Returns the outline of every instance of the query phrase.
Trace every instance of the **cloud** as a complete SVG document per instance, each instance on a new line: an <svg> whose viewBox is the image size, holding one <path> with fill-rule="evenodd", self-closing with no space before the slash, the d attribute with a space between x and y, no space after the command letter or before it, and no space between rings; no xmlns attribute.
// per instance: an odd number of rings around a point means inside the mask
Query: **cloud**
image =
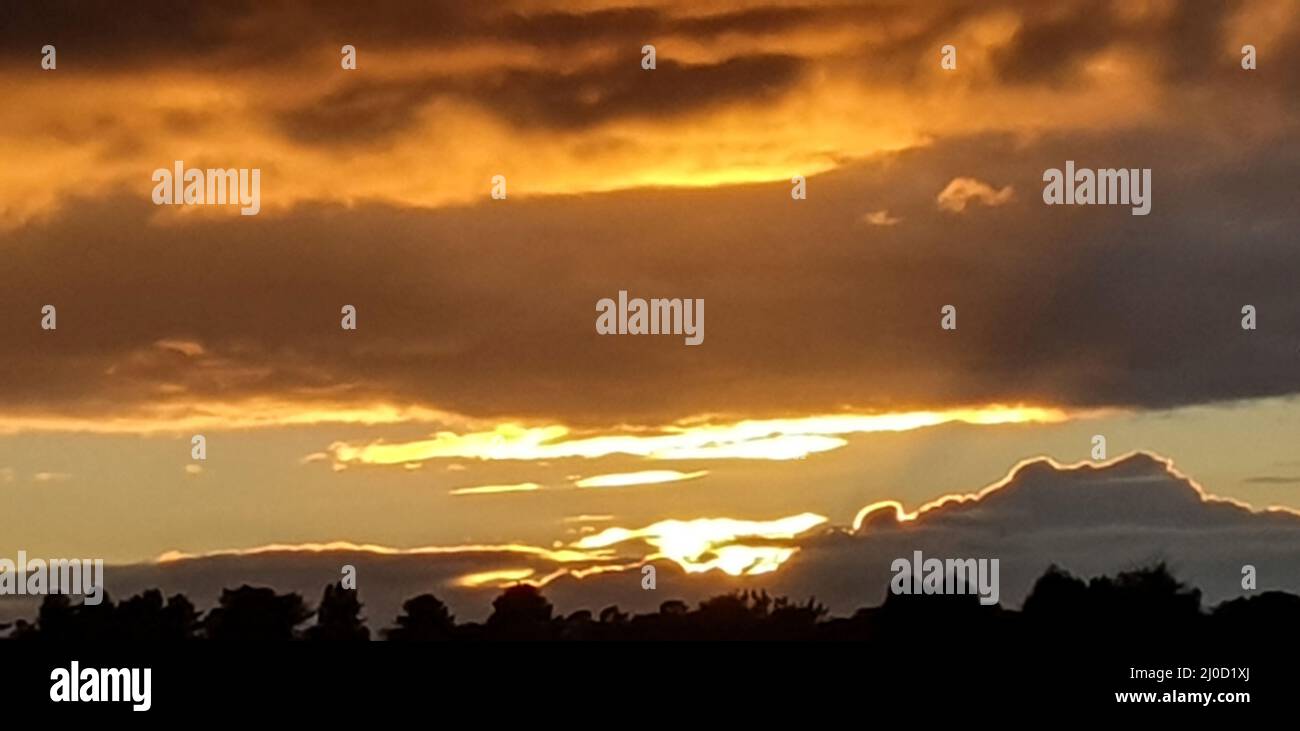
<svg viewBox="0 0 1300 731"><path fill-rule="evenodd" d="M723 519L669 520L635 529L614 526L553 549L516 545L398 548L342 542L273 546L190 555L171 551L154 564L116 567L107 576L112 593L123 596L152 585L185 592L206 605L215 601L221 587L255 581L313 594L319 590L319 577L348 562L374 578L363 587L364 599L375 622L388 622L404 599L431 588L465 619L483 618L498 587L522 578L544 584L547 595L562 612L618 604L626 610L651 611L666 597L695 601L723 591L752 588L801 599L812 595L840 615L884 600L893 559L918 551L935 558L999 558L1002 604L1015 607L1052 562L1081 575L1112 573L1159 559L1168 562L1180 578L1202 589L1211 604L1240 594L1241 566L1255 565L1264 587L1300 592L1300 514L1287 509L1259 509L1211 495L1160 457L1139 453L1101 464L1062 465L1045 459L1023 461L1002 480L970 494L945 496L910 511L894 505L877 506L855 527L828 527L824 517L808 514L767 521ZM651 597L640 588L640 567L648 561L657 565L658 589Z"/></svg>
<svg viewBox="0 0 1300 731"><path fill-rule="evenodd" d="M966 177L959 177L952 180L938 195L936 200L940 209L955 213L962 213L970 201L976 201L990 207L1002 206L1014 199L1014 193L1012 187L1008 185L998 190L984 182L977 179Z"/></svg>
<svg viewBox="0 0 1300 731"><path fill-rule="evenodd" d="M7 285L14 306L0 311L0 326L14 341L0 362L8 387L0 395L5 430L163 430L201 424L367 423L505 421L585 427L620 424L659 425L705 413L740 419L793 414L941 409L995 402L1067 407L1165 407L1296 393L1293 337L1300 320L1288 273L1298 254L1284 234L1300 223L1278 184L1300 161L1293 145L1250 152L1209 147L1195 162L1177 156L1200 138L1109 134L1045 139L1027 147L1003 137L948 142L809 180L816 195L781 209L771 202L789 196L788 183L693 191L640 191L509 203L508 217L481 206L432 212L366 205L304 209L285 219L186 221L159 227L137 203L86 203L78 215L0 234L9 261L30 275ZM1018 189L1037 189L1043 168L1072 159L1156 161L1153 215L1117 228L1112 211L1031 205L1007 207L995 222L970 217L954 250L951 225L929 211L955 169L991 168L985 175ZM601 338L593 333L593 303L618 291L703 297L710 304L707 348L687 350L653 338ZM909 223L907 247L881 246L863 258L857 201L876 200ZM49 301L60 306L57 334L32 329L30 314ZM343 290L362 315L357 332L336 333ZM938 308L958 304L961 338L941 338ZM207 354L186 359L153 343L175 338L202 344ZM1257 306L1263 327L1243 335L1239 314L1243 301ZM816 230L822 255L810 258L787 242ZM623 374L633 367L644 376L636 388L657 398L635 398ZM1216 256L1224 236L1236 241L1242 256ZM195 269L194 251L223 252ZM770 293L781 282L780 306Z"/></svg>
<svg viewBox="0 0 1300 731"><path fill-rule="evenodd" d="M267 215L277 215L296 203L373 201L420 206L460 205L479 200L492 173L508 174L514 195L576 194L633 188L783 180L937 140L984 133L1044 134L1140 124L1165 115L1192 126L1211 124L1203 109L1252 103L1252 135L1287 124L1286 93L1296 87L1297 12L1265 3L1216 3L1207 11L1191 0L1142 7L1067 1L1049 8L1019 0L925 3L811 1L792 8L721 5L704 9L686 0L601 9L576 0L431 3L390 0L364 12L335 1L308 9L284 4L229 3L222 11L144 5L127 10L104 3L50 3L13 10L0 30L0 60L10 104L0 111L0 151L11 163L0 174L0 225L15 225L69 203L74 196L137 189L149 171L186 149L204 165L258 164L267 176ZM1237 38L1257 38L1275 61L1245 85L1231 53ZM57 95L29 51L53 40L63 50ZM343 37L359 47L361 70L345 73L337 65ZM958 74L938 69L938 47L953 41L961 51ZM659 45L659 68L641 70L639 47L649 40ZM21 113L37 103L48 112L36 121ZM47 175L51 165L77 174Z"/></svg>
<svg viewBox="0 0 1300 731"><path fill-rule="evenodd" d="M618 432L593 436L573 436L570 428L559 425L530 427L511 423L499 425L490 431L468 433L440 432L428 439L406 442L332 443L327 451L336 466L409 464L416 461L451 458L470 458L484 460L533 460L575 458L591 459L617 454L631 455L660 460L721 459L791 460L845 446L843 435L878 432L904 431L950 423L984 424L1049 423L1064 421L1068 415L1058 410L1027 407L992 406L980 409L876 414L839 414L788 419L752 420L729 424L713 424L697 419L663 428L654 433ZM670 473L657 471L637 474L641 477L663 478ZM307 456L303 461L318 461L319 453Z"/></svg>
<svg viewBox="0 0 1300 731"><path fill-rule="evenodd" d="M33 474L33 480L38 483L59 482L65 481L71 479L72 475L68 473L58 472L47 472L44 471Z"/></svg>
<svg viewBox="0 0 1300 731"><path fill-rule="evenodd" d="M653 72L640 76L628 73L629 58L616 58L604 66L558 74L553 68L513 69L491 76L460 81L448 78L356 82L279 114L283 130L298 142L310 144L381 144L421 122L420 110L441 97L464 100L519 129L579 129L627 118L652 120L686 116L743 101L749 104L767 104L798 82L803 62L792 56L766 55L731 59L714 64L684 64L665 59Z"/></svg>
<svg viewBox="0 0 1300 731"><path fill-rule="evenodd" d="M508 586L530 578L536 571L532 569L526 568L522 569L506 569L482 572L470 574L460 577L455 581L458 586L470 588Z"/></svg>
<svg viewBox="0 0 1300 731"><path fill-rule="evenodd" d="M155 346L163 350L173 351L189 357L195 357L205 355L206 351L200 343L176 339L164 339L156 342Z"/></svg>
<svg viewBox="0 0 1300 731"><path fill-rule="evenodd" d="M892 226L901 222L901 219L890 215L888 211L884 209L870 212L863 215L861 221L867 224L877 226Z"/></svg>
<svg viewBox="0 0 1300 731"><path fill-rule="evenodd" d="M706 470L702 470L686 473L674 470L648 470L628 473L618 473L597 475L579 479L574 483L577 488L600 488L652 484L659 484L697 479L710 473Z"/></svg>
<svg viewBox="0 0 1300 731"><path fill-rule="evenodd" d="M431 556L450 555L533 556L559 564L575 562L584 563L601 560L602 552L587 552L570 549L554 550L519 544L436 546L425 546L410 548L400 548L371 544L361 544L345 541L333 541L321 543L273 544L244 549L225 549L196 553L169 551L162 554L157 558L157 563L164 564L202 559L287 554L304 554L311 555L344 552L356 552L387 556Z"/></svg>
<svg viewBox="0 0 1300 731"><path fill-rule="evenodd" d="M1254 484L1274 484L1279 485L1300 484L1300 476L1257 475L1245 478L1243 482Z"/></svg>
<svg viewBox="0 0 1300 731"><path fill-rule="evenodd" d="M1297 393L1294 335L1300 328L1294 289L1296 213L1286 185L1300 162L1295 144L1296 12L1255 3L1198 14L1193 3L1110 5L813 3L794 11L667 3L608 12L565 3L386 5L372 13L334 3L317 10L242 4L226 15L190 9L119 11L97 3L19 9L0 32L7 104L0 111L0 240L10 272L0 327L13 346L0 355L0 431L155 432L316 424L423 424L463 436L511 422L598 431L625 424L652 428L708 413L717 422L831 413L891 413L1017 402L1055 408L1157 408ZM163 213L148 203L149 171L181 154L191 163L261 166L268 202L259 217ZM1068 159L1154 168L1154 210L1145 220L1117 222L1112 211L1036 205L1042 170ZM592 303L621 289L709 299L708 347L686 351L653 338L600 338L592 331ZM971 171L1000 185L953 190L951 206L989 204L1009 189L1024 192L1024 205L1002 207L995 221L965 212L957 248L950 216L934 216L935 196ZM1030 64L1076 19L1083 35L1061 64L1039 78L1001 79L999 48ZM906 247L886 239L863 253L862 201L908 223ZM1248 78L1218 41L1242 35L1271 39L1269 68ZM57 95L26 48L39 47L54 21L67 32ZM361 44L364 86L337 67L337 37L344 28L370 40ZM959 75L938 71L935 39L961 35ZM660 33L661 69L641 71L637 56L646 27ZM343 336L336 323L342 295L361 309L361 329ZM32 314L51 301L60 307L57 334L31 328ZM488 180L499 172L511 181L508 206L487 205ZM193 66L150 70L140 64L183 48ZM1235 316L1244 301L1259 307L1261 328L1244 336ZM937 308L957 304L961 336L942 337ZM808 175L811 197L792 205L790 175ZM1248 127L1204 109L1250 109ZM672 81L646 103L627 90ZM364 446L367 435L349 431L338 439ZM789 242L816 237L817 255ZM714 105L714 88L741 90ZM110 44L95 29L121 32Z"/></svg>
<svg viewBox="0 0 1300 731"><path fill-rule="evenodd" d="M801 596L809 592L838 604L879 601L887 589L890 561L920 549L926 556L1000 558L1003 602L1015 605L1027 594L1033 582L1052 562L1083 575L1112 573L1148 562L1167 561L1182 579L1202 588L1211 602L1240 594L1241 567L1249 563L1270 577L1274 586L1294 591L1300 584L1295 562L1300 556L1300 513L1281 509L1256 510L1244 504L1210 495L1162 458L1140 453L1103 464L1061 465L1045 459L1027 461L1016 467L1008 477L974 494L942 497L910 512L892 504L859 513L857 529L800 542L801 552L779 575L779 590ZM861 583L835 586L817 576L859 576Z"/></svg>
<svg viewBox="0 0 1300 731"><path fill-rule="evenodd" d="M542 487L536 483L526 482L528 483L488 485L457 488L449 491L449 495L457 496L525 492L539 491Z"/></svg>

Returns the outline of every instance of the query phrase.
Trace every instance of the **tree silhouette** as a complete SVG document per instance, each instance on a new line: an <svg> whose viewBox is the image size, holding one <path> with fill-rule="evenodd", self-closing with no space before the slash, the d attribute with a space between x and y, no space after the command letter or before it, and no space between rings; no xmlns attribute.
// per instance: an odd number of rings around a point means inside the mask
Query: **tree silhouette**
<svg viewBox="0 0 1300 731"><path fill-rule="evenodd" d="M407 600L402 606L402 614L395 619L395 626L383 632L387 639L397 641L441 641L453 639L455 629L454 618L444 603L431 594L426 593Z"/></svg>
<svg viewBox="0 0 1300 731"><path fill-rule="evenodd" d="M668 600L660 604L659 614L667 616L684 616L689 613L689 607L685 602L678 600Z"/></svg>
<svg viewBox="0 0 1300 731"><path fill-rule="evenodd" d="M1053 621L1058 621L1077 618L1084 613L1088 597L1088 587L1086 583L1054 564L1036 581L1021 610L1028 616L1039 617Z"/></svg>
<svg viewBox="0 0 1300 731"><path fill-rule="evenodd" d="M1250 597L1242 597L1220 603L1212 612L1211 622L1220 637L1231 637L1244 630L1261 637L1280 637L1294 635L1296 623L1300 618L1300 596L1278 591L1267 591Z"/></svg>
<svg viewBox="0 0 1300 731"><path fill-rule="evenodd" d="M115 633L120 639L129 641L160 642L194 639L199 628L198 612L190 601L182 595L174 595L164 603L161 592L156 589L150 589L117 605L115 620Z"/></svg>
<svg viewBox="0 0 1300 731"><path fill-rule="evenodd" d="M785 597L778 597L773 604L773 608L767 618L766 639L793 640L809 638L814 635L818 624L828 613L828 609L811 598L803 605L792 603Z"/></svg>
<svg viewBox="0 0 1300 731"><path fill-rule="evenodd" d="M58 594L46 596L41 603L36 620L36 631L42 639L61 641L72 641L78 639L78 630L76 613L68 596Z"/></svg>
<svg viewBox="0 0 1300 731"><path fill-rule="evenodd" d="M1120 573L1115 578L1097 577L1089 582L1086 609L1089 623L1088 632L1092 637L1146 643L1177 643L1186 637L1203 618L1200 603L1200 591L1186 586L1177 580L1163 562L1154 566Z"/></svg>
<svg viewBox="0 0 1300 731"><path fill-rule="evenodd" d="M346 589L339 583L325 586L321 602L317 611L317 623L306 630L305 638L309 640L338 641L369 641L370 632L360 615L362 607L355 589Z"/></svg>
<svg viewBox="0 0 1300 731"><path fill-rule="evenodd" d="M217 607L210 611L204 622L205 634L209 639L227 641L284 641L294 639L296 627L308 619L312 613L305 605L301 596L295 593L280 595L270 588L244 585L234 590L223 590Z"/></svg>
<svg viewBox="0 0 1300 731"><path fill-rule="evenodd" d="M42 601L34 624L23 622L17 623L11 636L15 639L35 639L64 643L80 643L94 640L117 639L113 601L105 591L100 604L88 605L81 601L74 603L67 595L57 594L46 595Z"/></svg>
<svg viewBox="0 0 1300 731"><path fill-rule="evenodd" d="M487 622L488 637L495 639L532 640L550 639L554 633L552 622L553 607L542 595L537 587L527 584L517 584L506 589L493 603L493 612Z"/></svg>
<svg viewBox="0 0 1300 731"><path fill-rule="evenodd" d="M1164 649L1184 645L1191 636L1199 643L1232 650L1245 634L1275 638L1291 636L1300 613L1300 596L1274 590L1223 602L1208 613L1201 609L1201 592L1180 582L1164 564L1157 565L1084 581L1053 565L1036 581L1020 612L981 604L975 595L887 595L881 606L861 608L848 617L833 618L812 598L801 604L760 591L733 592L704 600L693 610L679 599L663 601L656 612L631 616L614 605L604 608L595 619L585 608L559 618L538 587L522 583L505 589L492 603L492 613L484 624L457 624L447 606L430 593L409 598L384 637L396 641L477 640L862 640L894 658L933 656L960 642L966 659L1017 650L1051 648L1053 652L1078 655L1120 647ZM177 594L164 601L160 591L154 588L115 604L106 594L99 605L87 605L63 595L45 596L33 621L19 619L0 628L10 631L6 639L60 642L123 641L134 643L169 642L196 639L251 641L291 640L314 613L317 621L301 634L311 640L369 640L356 591L334 584L325 586L318 612L312 612L297 593L279 594L272 588L244 586L223 591L217 605L203 619L187 597Z"/></svg>
<svg viewBox="0 0 1300 731"><path fill-rule="evenodd" d="M593 618L591 610L577 610L562 620L559 635L560 639L577 641L605 639L604 630Z"/></svg>
<svg viewBox="0 0 1300 731"><path fill-rule="evenodd" d="M601 610L598 616L599 622L603 624L612 624L616 625L626 623L629 619L629 615L621 610L615 605L610 605Z"/></svg>

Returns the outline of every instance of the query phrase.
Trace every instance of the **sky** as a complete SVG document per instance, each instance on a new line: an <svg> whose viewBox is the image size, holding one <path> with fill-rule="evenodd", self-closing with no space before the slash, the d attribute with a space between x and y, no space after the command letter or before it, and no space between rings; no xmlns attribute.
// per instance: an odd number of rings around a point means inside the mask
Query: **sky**
<svg viewBox="0 0 1300 731"><path fill-rule="evenodd" d="M263 548L345 545L455 552L488 545L562 557L614 544L630 555L732 574L778 573L791 553L761 549L852 521L863 507L892 499L910 511L947 494L975 494L1038 455L1067 464L1093 459L1094 435L1105 436L1109 458L1141 450L1166 459L1208 492L1255 508L1300 508L1300 321L1295 174L1299 167L1300 5L1272 2L819 2L508 0L500 2L235 2L204 6L59 2L7 5L0 14L0 423L0 555L92 556L125 565ZM154 169L194 167L260 169L262 210L153 204ZM1065 166L1151 169L1151 208L1044 205L1043 172ZM705 300L704 337L599 335L596 303L619 294ZM497 586L522 577L503 565L448 579ZM1258 67L1242 69L1242 45L1257 47ZM356 47L356 69L341 68L341 45ZM941 329L941 307L956 307L956 330ZM356 307L356 330L339 327L344 305ZM57 329L41 328L44 305L57 307ZM41 68L43 45L57 48L57 68ZM192 459L192 436L206 437L206 459ZM943 45L956 48L956 68L941 67ZM491 197L495 175L505 176L508 197ZM791 197L794 176L806 179L806 200ZM1244 305L1256 309L1256 329L1242 329ZM655 69L642 68L645 44L656 47Z"/></svg>

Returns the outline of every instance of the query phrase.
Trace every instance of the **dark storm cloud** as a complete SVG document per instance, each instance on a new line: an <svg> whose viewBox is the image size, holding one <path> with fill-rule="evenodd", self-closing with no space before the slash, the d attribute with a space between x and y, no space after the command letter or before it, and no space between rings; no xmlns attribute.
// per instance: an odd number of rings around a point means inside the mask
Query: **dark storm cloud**
<svg viewBox="0 0 1300 731"><path fill-rule="evenodd" d="M342 144L381 144L407 129L416 121L419 110L430 102L436 94L449 90L452 84L445 80L436 79L411 82L387 81L352 84L326 94L309 104L278 114L277 122L288 137L300 143L333 145Z"/></svg>
<svg viewBox="0 0 1300 731"><path fill-rule="evenodd" d="M653 74L645 74L635 64L637 59L572 73L524 70L512 70L467 82L454 79L425 79L403 82L356 82L279 117L283 129L297 142L379 144L410 127L417 120L417 112L437 95L444 94L471 100L513 125L534 130L579 128L618 118L660 119L684 116L721 105L740 102L762 104L795 86L804 62L792 56L767 55L731 59L717 64L684 65L670 60L661 61Z"/></svg>
<svg viewBox="0 0 1300 731"><path fill-rule="evenodd" d="M1023 23L1008 46L994 54L999 77L1010 82L1068 83L1085 63L1106 47L1130 45L1158 54L1167 75L1174 80L1204 80L1221 66L1222 32L1226 20L1241 9L1242 3L1230 0L1209 0L1202 2L1170 5L1170 15L1151 22L1133 22L1122 7L1101 5L1091 2L1028 3L1021 6Z"/></svg>
<svg viewBox="0 0 1300 731"><path fill-rule="evenodd" d="M542 126L556 128L581 127L621 117L653 119L688 115L706 108L738 102L761 104L771 102L795 85L803 62L794 56L764 55L730 59L717 64L684 65L670 60L659 61L656 70L642 77L626 71L629 63L571 75L513 71L496 80L490 80L460 91L477 99L508 122L521 127Z"/></svg>
<svg viewBox="0 0 1300 731"><path fill-rule="evenodd" d="M15 72L38 73L38 49L47 42L59 46L61 70L129 75L144 70L185 70L224 73L275 71L274 77L288 81L338 63L337 46L351 42L364 53L425 52L426 70L415 73L367 66L367 77L324 92L308 103L271 111L292 139L314 145L381 143L410 126L418 110L443 94L472 101L516 127L570 129L630 116L656 120L735 102L768 103L810 71L859 70L865 84L906 84L919 91L948 81L933 71L940 45L955 41L969 23L1010 13L1021 24L1007 44L991 50L993 73L973 83L979 89L1006 83L1063 86L1077 83L1085 63L1111 47L1137 48L1156 57L1167 80L1192 84L1240 84L1222 56L1227 23L1242 5L1228 0L1175 3L1168 14L1151 12L1136 21L1133 9L1084 1L1046 3L1018 0L982 3L955 0L934 6L892 2L838 3L783 8L777 3L700 15L687 5L596 9L569 8L562 0L552 4L387 1L363 5L341 1L307 4L286 2L201 4L83 2L17 3L6 5L0 29L0 64ZM438 69L437 54L466 47L501 52L498 66L451 72ZM831 33L860 29L864 42L851 50L805 44L789 51L781 39L797 32ZM752 43L705 64L674 59L675 42L721 47L739 37ZM1294 43L1283 42L1264 50L1270 67L1294 66ZM643 43L659 43L659 67L654 74L641 73L637 63ZM509 48L530 48L553 57L544 62L509 60ZM584 50L606 54L600 61L579 61ZM1298 74L1285 74L1283 83L1293 86Z"/></svg>
<svg viewBox="0 0 1300 731"><path fill-rule="evenodd" d="M705 40L725 33L771 33L832 18L845 18L843 8L805 8L762 7L712 15L676 17L662 7L634 7L568 11L561 0L546 9L535 3L511 2L474 3L457 0L380 0L363 4L342 0L305 4L284 0L223 2L218 4L164 2L157 0L125 4L99 0L53 0L39 3L8 3L0 12L0 57L10 62L38 57L39 47L49 42L66 49L71 68L91 68L105 72L144 65L200 63L217 58L232 67L253 67L271 62L310 63L315 49L326 43L381 44L390 49L444 49L478 43L512 44L567 51L596 44L627 44L632 52L659 34L674 34Z"/></svg>
<svg viewBox="0 0 1300 731"><path fill-rule="evenodd" d="M480 20L479 4L445 0L425 2L390 1L362 4L337 0L307 4L278 0L239 0L217 3L177 3L158 0L122 4L108 0L53 0L39 3L6 3L0 13L0 58L11 65L39 57L39 47L50 42L60 49L60 68L86 68L110 74L146 66L183 68L218 60L229 69L297 61L308 50L323 42L345 43L347 38L396 43L407 37L423 43L452 42Z"/></svg>
<svg viewBox="0 0 1300 731"><path fill-rule="evenodd" d="M86 64L111 70L115 63L133 63L151 57L157 62L176 54L208 55L241 40L238 19L249 15L259 4L251 0L239 0L217 4L156 2L122 3L103 1L51 0L47 2L6 2L0 12L0 57L12 63L20 59L38 59L41 46L51 43L84 59Z"/></svg>
<svg viewBox="0 0 1300 731"><path fill-rule="evenodd" d="M455 0L377 0L363 4L344 0L325 0L308 4L282 0L224 2L217 5L156 0L125 4L102 0L51 0L39 3L11 3L4 6L0 31L4 57L26 57L45 43L64 43L88 55L105 56L118 63L137 63L172 53L198 57L234 49L248 52L247 63L277 50L287 56L298 54L320 42L349 38L404 47L445 47L486 40L548 48L572 48L595 43L643 43L655 35L672 34L706 40L730 33L757 34L776 33L805 25L904 17L906 12L894 3L838 4L789 8L776 3L701 16L687 3L678 8L655 6L571 10L563 0L549 4L505 1L478 3Z"/></svg>
<svg viewBox="0 0 1300 731"><path fill-rule="evenodd" d="M1172 85L1200 88L1249 87L1254 93L1296 90L1300 75L1291 72L1300 61L1300 28L1266 30L1282 32L1270 43L1262 44L1259 35L1264 28L1237 29L1229 22L1248 5L1240 0L1171 3L1165 13L1135 23L1121 4L1105 6L1085 1L1052 3L1027 2L1017 7L1023 23L1008 45L996 50L992 58L999 80L1011 83L1069 85L1087 61L1108 48L1135 49L1156 59L1161 77ZM1259 65L1258 75L1271 78L1243 77L1239 72L1237 49L1246 44L1257 45L1259 54L1270 61Z"/></svg>
<svg viewBox="0 0 1300 731"><path fill-rule="evenodd" d="M236 1L213 4L152 1L126 4L97 0L51 0L43 3L7 3L0 18L0 56L11 60L33 56L43 43L62 43L85 64L108 71L115 65L180 62L218 56L226 63L242 67L293 59L304 62L322 42L380 43L402 48L446 48L484 41L568 50L594 45L639 45L661 36L676 36L704 42L734 35L760 37L805 28L891 28L897 39L886 42L883 53L900 44L912 49L921 37L936 53L941 31L954 32L964 21L1010 11L1022 20L1022 26L995 60L1005 80L1059 79L1096 52L1112 44L1139 43L1161 52L1176 75L1203 77L1217 52L1225 20L1244 5L1235 0L1174 3L1168 16L1155 12L1135 22L1133 9L1081 0L1049 3L1020 0L981 2L958 0L925 6L898 2L828 3L794 7L774 3L709 14L696 13L689 5L570 10L562 0L545 7L536 3L387 0L362 4L340 0L313 3Z"/></svg>

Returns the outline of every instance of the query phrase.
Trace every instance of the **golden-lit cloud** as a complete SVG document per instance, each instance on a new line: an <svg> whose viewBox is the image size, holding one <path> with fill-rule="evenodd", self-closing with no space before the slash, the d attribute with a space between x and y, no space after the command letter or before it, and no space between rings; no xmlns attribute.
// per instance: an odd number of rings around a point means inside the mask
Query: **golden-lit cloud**
<svg viewBox="0 0 1300 731"><path fill-rule="evenodd" d="M408 423L466 423L466 418L421 406L398 406L384 403L362 404L307 398L271 397L267 396L227 401L178 401L136 405L125 408L115 415L93 416L11 413L0 417L0 435L30 432L78 432L92 434L149 434L191 432L206 430L233 430L325 424L350 424L371 426Z"/></svg>
<svg viewBox="0 0 1300 731"><path fill-rule="evenodd" d="M1258 276L1274 252L1222 263L1189 236L1220 239L1229 232L1196 223L1141 232L1160 257L1081 225L1060 229L1060 211L1032 205L1042 167L1068 159L1144 159L1158 171L1162 223L1202 215L1210 224L1231 222L1216 191L1258 182L1242 246L1283 246L1279 233L1294 228L1272 200L1290 168L1297 9L1267 2L1029 3L1018 0L852 3L800 0L797 8L689 0L612 3L546 0L430 4L383 0L370 11L251 5L221 13L186 6L163 18L129 8L16 10L0 33L0 235L10 270L29 273L6 289L18 303L59 296L60 336L34 331L26 306L0 310L15 355L1 360L0 432L149 433L328 423L379 425L422 419L463 436L507 422L587 428L668 423L692 413L732 417L940 408L975 403L1168 406L1292 392L1287 372L1233 379L1242 364L1282 363L1269 352L1196 357L1197 342L1169 343L1194 319L1174 305L1149 312L1157 339L1088 328L1096 306L1203 291L1216 280L1253 281L1261 310L1286 305L1285 285ZM701 355L666 356L648 341L595 340L578 315L614 281L728 299ZM189 165L260 168L266 205L256 218L200 207L154 207L150 172L181 158ZM988 323L1035 313L1059 327L979 328L942 340L928 338L921 292L943 292ZM1008 203L1014 190L1026 204L1000 208L998 235L974 227L968 252L996 246L1005 254L977 270L951 248L949 212ZM709 456L792 458L837 448L835 435L807 434L706 447ZM73 28L115 27L117 41L73 35L57 72L41 72L26 49L64 22ZM364 324L345 341L326 336L343 280ZM645 385L662 397L620 400L620 373L653 357ZM1102 254L1126 275L1103 297L1079 273ZM391 411L417 408L491 417L487 427L446 427L440 419ZM1249 37L1277 61L1246 73L1233 53ZM340 32L365 37L356 73L338 68ZM1106 362L1082 363L1059 344L1064 332L1085 339ZM494 174L509 179L509 215L487 197ZM639 47L649 38L660 44L654 72L640 68ZM811 196L790 206L791 176L806 176ZM956 69L939 66L942 43L959 49ZM861 249L863 237L887 243L906 233L907 246ZM1249 126L1205 109L1249 109ZM1049 235L1063 238L1054 258L1035 245ZM788 243L815 233L817 257ZM114 259L83 257L89 237ZM222 251L195 267L195 251ZM165 63L182 46L189 64Z"/></svg>
<svg viewBox="0 0 1300 731"><path fill-rule="evenodd" d="M457 488L449 491L449 495L458 496L526 492L541 490L540 484L529 482L525 483L489 485Z"/></svg>
<svg viewBox="0 0 1300 731"><path fill-rule="evenodd" d="M339 441L329 446L328 455L339 465L392 465L444 458L492 460L538 460L572 458L593 458L621 454L660 460L721 459L792 460L845 446L845 435L902 431L953 423L983 425L1062 422L1069 417L1064 411L1052 408L992 406L986 408L912 412L892 414L834 415L784 419L750 420L727 424L684 423L667 427L654 434L625 434L598 436L573 436L570 429L560 425L532 426L505 423L489 431L468 433L440 432L429 439L400 443L375 443L356 445Z"/></svg>
<svg viewBox="0 0 1300 731"><path fill-rule="evenodd" d="M603 514L580 514L563 518L562 522L567 523L580 523L603 522L607 522L613 519L613 515Z"/></svg>
<svg viewBox="0 0 1300 731"><path fill-rule="evenodd" d="M201 356L206 352L201 343L190 341L175 339L164 339L156 342L155 344L158 348L177 352L189 357Z"/></svg>
<svg viewBox="0 0 1300 731"><path fill-rule="evenodd" d="M975 178L959 177L952 180L937 196L937 205L943 210L955 213L962 213L971 201L976 201L986 206L993 207L1001 206L1013 200L1014 192L1011 186L1005 186L999 189Z"/></svg>
<svg viewBox="0 0 1300 731"><path fill-rule="evenodd" d="M865 213L861 219L863 223L875 226L894 226L901 222L901 218L892 216L888 211L884 209Z"/></svg>
<svg viewBox="0 0 1300 731"><path fill-rule="evenodd" d="M522 569L505 569L488 571L465 575L456 580L456 585L470 588L489 587L498 587L513 584L527 579L536 572L532 569L524 568Z"/></svg>
<svg viewBox="0 0 1300 731"><path fill-rule="evenodd" d="M617 473L598 475L582 478L573 483L580 488L599 488L654 484L692 480L709 474L708 470L702 470L685 473L673 470L646 470L628 473Z"/></svg>
<svg viewBox="0 0 1300 731"><path fill-rule="evenodd" d="M70 197L127 188L147 193L149 172L183 155L198 165L255 165L265 171L270 215L301 202L383 200L417 207L459 204L485 197L492 174L507 174L513 195L584 193L648 186L695 187L777 180L831 170L845 161L926 144L939 136L997 131L1024 133L1132 124L1151 119L1170 95L1153 92L1186 47L1180 38L1223 26L1262 42L1294 20L1294 13L1253 3L1185 18L1178 2L1161 11L1126 11L1123 4L1069 4L1055 11L1017 3L887 5L805 2L798 13L761 13L750 7L659 1L600 15L589 3L519 1L412 9L390 3L363 16L251 7L224 19L198 9L179 11L179 24L214 29L192 43L196 65L146 64L140 58L167 57L156 32L61 58L58 95L50 94L48 75L6 73L0 89L8 103L0 111L0 198L6 226L48 210ZM338 34L344 29L367 37L402 38L401 42L361 44L363 82L338 71ZM1046 56L1030 39L1057 32L1063 22L1080 38ZM15 26L12 48L29 46L56 16ZM640 69L637 51L646 36L659 42L659 66L652 75ZM938 68L939 38L960 48L959 72L946 74ZM158 24L130 16L113 20L125 32ZM577 38L558 29L581 22L588 32ZM448 37L413 29L444 28ZM77 171L75 175L51 176L49 170ZM294 31L254 33L265 27Z"/></svg>
<svg viewBox="0 0 1300 731"><path fill-rule="evenodd" d="M873 518L887 514L892 521L902 522L911 521L916 518L917 513L908 513L900 502L896 500L882 500L870 504L860 509L856 514L852 522L853 531L861 530L864 525L869 523Z"/></svg>

